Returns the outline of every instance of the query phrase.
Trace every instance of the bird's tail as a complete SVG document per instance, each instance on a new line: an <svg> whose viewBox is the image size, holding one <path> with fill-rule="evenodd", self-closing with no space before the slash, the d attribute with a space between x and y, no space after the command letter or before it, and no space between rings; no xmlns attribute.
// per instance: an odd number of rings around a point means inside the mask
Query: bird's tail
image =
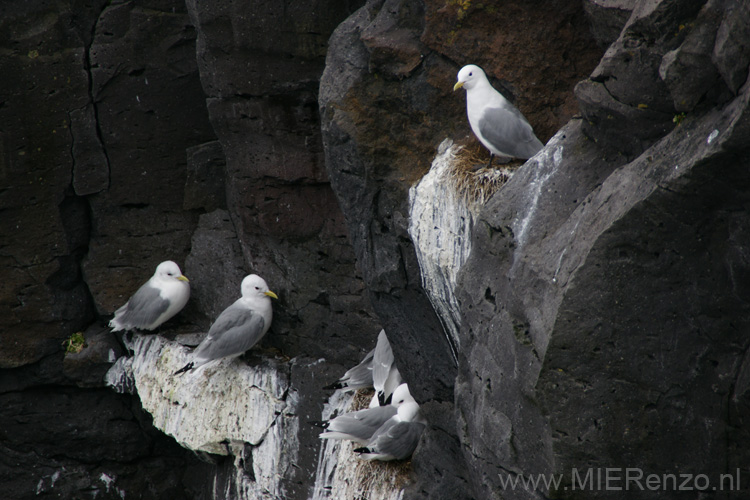
<svg viewBox="0 0 750 500"><path fill-rule="evenodd" d="M187 364L182 368L175 372L174 372L173 376L179 375L185 372L190 371L194 366L194 362L190 362Z"/></svg>
<svg viewBox="0 0 750 500"><path fill-rule="evenodd" d="M336 390L344 388L344 384L340 381L336 382L328 385L322 388L324 390Z"/></svg>

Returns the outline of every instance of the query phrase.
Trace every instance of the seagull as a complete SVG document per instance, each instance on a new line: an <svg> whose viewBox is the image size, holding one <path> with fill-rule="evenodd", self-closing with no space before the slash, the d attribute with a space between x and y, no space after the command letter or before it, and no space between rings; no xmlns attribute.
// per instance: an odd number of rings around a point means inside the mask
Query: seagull
<svg viewBox="0 0 750 500"><path fill-rule="evenodd" d="M342 377L336 382L324 387L325 390L335 390L339 389L348 390L354 390L362 388L373 387L373 378L372 374L373 368L372 363L375 351L373 348L363 359L358 365L346 371Z"/></svg>
<svg viewBox="0 0 750 500"><path fill-rule="evenodd" d="M212 361L228 357L237 357L255 345L269 329L272 319L272 311L271 298L278 299L277 295L269 289L265 281L259 276L253 274L245 277L241 284L242 297L237 300L220 314L211 327L206 338L200 343L192 355L192 360L173 375L177 375L200 367Z"/></svg>
<svg viewBox="0 0 750 500"><path fill-rule="evenodd" d="M394 362L394 356L388 339L384 330L380 330L376 346L374 351L372 367L373 386L376 392L371 401L370 407L389 405L394 390L401 384L402 380L400 373Z"/></svg>
<svg viewBox="0 0 750 500"><path fill-rule="evenodd" d="M415 402L407 402L398 407L397 413L383 424L372 436L365 446L354 450L362 459L386 461L407 459L413 453L417 446L426 424L418 417L419 405Z"/></svg>
<svg viewBox="0 0 750 500"><path fill-rule="evenodd" d="M320 439L346 439L355 441L361 444L367 444L374 433L387 421L397 414L398 409L401 405L415 401L408 390L408 386L404 382L393 392L393 402L389 405L369 408L343 414L326 422L319 423L311 422L324 428L325 432L320 434Z"/></svg>
<svg viewBox="0 0 750 500"><path fill-rule="evenodd" d="M466 65L458 72L457 81L453 88L454 91L462 87L466 90L467 114L470 125L475 135L490 152L490 158L487 168L491 167L494 155L527 160L544 147L540 140L536 137L530 124L518 109L493 88L482 69L475 65Z"/></svg>
<svg viewBox="0 0 750 500"><path fill-rule="evenodd" d="M137 290L135 294L122 306L117 310L109 324L113 331L140 329L145 330L153 330L177 314L186 304L190 295L190 287L188 278L184 276L176 263L172 261L164 261L158 265L153 276Z"/></svg>

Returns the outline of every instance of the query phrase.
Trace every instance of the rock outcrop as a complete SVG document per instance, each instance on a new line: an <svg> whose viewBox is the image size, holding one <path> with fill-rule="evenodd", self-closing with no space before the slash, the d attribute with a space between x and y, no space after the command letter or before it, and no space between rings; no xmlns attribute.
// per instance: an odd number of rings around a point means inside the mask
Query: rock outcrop
<svg viewBox="0 0 750 500"><path fill-rule="evenodd" d="M137 334L132 342L133 356L120 358L107 374L108 383L119 392L132 392L138 396L144 409L152 416L154 426L177 441L182 446L197 453L231 457L235 473L223 479L225 484L214 485L215 497L221 497L220 491L237 499L288 498L286 479L293 475L290 470L298 460L299 395L290 387L291 365L266 358L253 366L236 360L226 360L177 376L172 375L189 361L187 348L177 342L165 340L162 336Z"/></svg>
<svg viewBox="0 0 750 500"><path fill-rule="evenodd" d="M586 45L589 34L578 32L561 43L560 38L537 38L527 7L519 3L505 10L488 12L478 7L407 1L370 2L338 27L331 39L326 69L321 81L320 106L327 165L331 182L345 214L357 256L374 307L382 319L394 347L395 358L418 401L433 403L436 414L425 408L426 418L437 423L428 431L413 460L418 481L407 489L406 497L454 495L458 499L472 496L465 486L471 480L464 468L466 462L457 451L459 422L452 416L455 378L462 361L463 340L455 341L446 325L455 324L455 318L438 318L422 279L415 244L409 234L409 190L427 171L430 160L445 137L452 135L462 140L469 133L462 96L450 94L457 70L468 62L483 63L492 77L500 66L520 85L528 75L524 90L537 83L536 92L544 92L547 111L559 116L562 125L574 112L571 90L577 79L571 64L563 62L575 49L580 65L594 64L593 53ZM394 52L391 57L401 64L384 65L369 35L374 32L384 44L397 37L408 42L409 50ZM544 52L549 58L547 66L558 56L564 69L542 86L543 66L532 63ZM482 49L502 50L502 64L486 65L490 53L476 53L474 60L465 54L482 39ZM581 12L562 2L554 24L578 23ZM497 31L495 21L509 21L515 12L522 15L513 21L520 27L512 33ZM543 137L556 127L550 120L537 127ZM413 48L418 46L421 57L419 64L413 64ZM518 102L522 110L536 125L534 112L528 113L523 102ZM378 103L375 108L362 105L367 102ZM477 407L477 419L486 408Z"/></svg>
<svg viewBox="0 0 750 500"><path fill-rule="evenodd" d="M616 2L588 2L586 8L599 42L610 47L590 77L575 87L582 117L569 119L537 156L525 164L480 210L472 228L470 254L458 274L457 294L460 322L453 430L461 451L459 456L429 446L430 431L414 458L418 478L422 457L429 455L431 464L453 463L458 476L439 485L469 483L473 498L537 498L544 495L571 496L572 471L634 468L646 475L681 471L715 478L745 468L746 412L743 366L748 343L743 317L749 298L740 291L745 262L744 182L746 86L748 64L744 29L748 9L736 2L685 2L642 2L628 9ZM397 214L407 198L401 189L409 179L404 153L393 160L372 145L373 129L388 121L386 131L409 131L389 138L392 152L419 134L419 126L398 118L400 112L429 124L430 108L448 121L455 116L426 84L419 99L405 99L410 83L433 70L436 54L423 50L422 63L407 74L375 73L365 33L385 15L406 17L408 2L373 2L342 25L332 39L329 66L322 80L321 106L329 170L360 252L376 310L402 321L417 321L423 334L415 343L394 338L396 357L425 356L436 363L428 370L417 362L405 370L416 384L434 385L420 394L441 400L435 389L450 366L444 351L431 346L443 331L430 331L412 302L393 305L394 281L388 281L388 295L373 257L399 241L401 262L409 262L411 242L399 238ZM435 30L432 24L452 9L427 5L421 41L461 64L485 60L484 45L468 53L431 45L438 35L459 39L461 31ZM558 487L507 490L505 481L518 475L560 474ZM390 116L361 113L366 99L387 110L391 101L404 104ZM457 18L464 28L481 7L461 4ZM515 68L515 82L540 82L518 73L540 71L533 63ZM432 482L406 491L419 496L435 485L435 474L424 473ZM600 497L610 493L593 486L577 496ZM436 307L446 323L455 322L456 315ZM508 9L497 17L515 14L524 22L523 9ZM403 271L400 287L414 284L412 275ZM435 231L449 236L456 220ZM399 311L406 305L412 313L406 320ZM398 24L416 31L413 20ZM379 208L385 198L392 211Z"/></svg>
<svg viewBox="0 0 750 500"><path fill-rule="evenodd" d="M669 473L706 474L715 488L721 474L734 474L748 463L744 367L749 341L745 317L749 298L741 277L747 270L745 235L750 221L739 207L747 204L748 88L719 75L748 74L748 60L740 57L727 67L722 51L744 52L743 28L736 28L738 15L749 21L747 9L731 2L679 2L680 9L666 2L640 3L590 78L576 87L584 118L571 121L487 204L475 226L472 254L461 272L458 293L465 325L462 341L463 363L458 375L457 408L463 441L471 470L487 496L502 491L498 473L557 473L564 477L556 495L573 498L571 471L603 467L660 475ZM575 492L576 498L606 496L604 491ZM655 497L645 490L636 496ZM737 41L726 46L725 36Z"/></svg>
<svg viewBox="0 0 750 500"><path fill-rule="evenodd" d="M331 30L357 7L346 2L323 2L290 8L281 2L261 11L253 4L169 1L163 2L24 3L4 8L1 65L10 77L2 82L0 192L3 280L0 321L0 359L3 407L0 417L3 429L2 455L13 458L0 464L5 497L97 495L105 499L137 494L145 498L217 498L238 486L236 461L244 452L204 463L155 429L137 396L122 395L104 387L104 372L124 350L118 339L101 330L108 317L167 257L177 261L192 281L192 297L185 310L159 331L168 339L178 332L203 332L219 312L236 298L241 278L252 271L263 275L282 298L276 305L275 326L261 347L301 361L286 371L294 390L310 396L296 407L310 419L318 419L327 394L319 388L337 377L349 360L359 359L380 327L363 293L341 214L326 179L317 114L317 89ZM319 453L316 434L302 425L298 461L284 483L286 498L306 498ZM86 342L78 354L66 353L63 345L75 332L83 332ZM60 423L51 435L32 432L51 413ZM112 442L137 444L118 455ZM76 453L67 450L75 433ZM106 466L95 465L99 457L108 457Z"/></svg>

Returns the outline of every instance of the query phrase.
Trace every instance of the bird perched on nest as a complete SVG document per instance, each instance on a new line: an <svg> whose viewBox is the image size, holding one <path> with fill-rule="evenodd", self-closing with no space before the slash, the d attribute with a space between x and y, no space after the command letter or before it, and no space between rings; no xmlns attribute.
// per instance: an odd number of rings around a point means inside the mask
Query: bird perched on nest
<svg viewBox="0 0 750 500"><path fill-rule="evenodd" d="M242 296L220 314L209 330L208 335L198 346L193 353L192 360L173 375L177 375L200 367L210 362L228 357L239 356L252 347L263 337L270 327L272 319L272 311L271 298L278 298L274 292L270 291L265 281L260 277L253 274L244 278L241 285Z"/></svg>
<svg viewBox="0 0 750 500"><path fill-rule="evenodd" d="M404 382L394 392L391 404L345 413L326 422L310 422L313 424L324 428L325 432L320 434L320 439L348 439L364 445L370 440L373 435L384 423L397 414L398 408L403 404L416 402L409 392L408 387Z"/></svg>
<svg viewBox="0 0 750 500"><path fill-rule="evenodd" d="M352 450L362 458L368 460L377 460L384 461L405 459L412 455L418 444L425 425L424 421L419 417L419 405L415 402L408 402L399 406L396 414L383 424L372 436L365 446Z"/></svg>
<svg viewBox="0 0 750 500"><path fill-rule="evenodd" d="M130 299L116 311L113 318L109 324L113 331L140 329L145 330L153 330L177 314L186 304L190 295L190 289L189 280L182 274L178 265L172 261L164 261L158 265L154 274L146 283L142 285Z"/></svg>
<svg viewBox="0 0 750 500"><path fill-rule="evenodd" d="M395 363L394 355L386 334L385 330L381 330L379 334L373 356L372 369L373 386L376 392L371 401L370 407L381 406L390 404L393 392L401 384L402 380L400 373Z"/></svg>
<svg viewBox="0 0 750 500"><path fill-rule="evenodd" d="M536 154L544 146L535 135L531 126L519 110L492 87L483 70L475 65L466 65L458 73L457 82L454 86L454 91L460 88L466 89L468 119L473 132L479 140L490 152L489 168L495 155L505 157L522 159L526 160Z"/></svg>
<svg viewBox="0 0 750 500"><path fill-rule="evenodd" d="M338 381L322 388L327 390L332 389L353 390L370 387L374 387L376 392L371 401L370 407L388 405L391 401L392 394L402 381L400 373L395 365L393 352L384 330L381 330L378 336L376 347L367 354L359 364L348 370Z"/></svg>
<svg viewBox="0 0 750 500"><path fill-rule="evenodd" d="M346 371L342 377L337 381L322 388L325 390L335 390L342 389L346 391L355 390L363 388L368 388L373 386L373 378L372 374L373 368L373 360L375 349L372 349L362 360L358 365Z"/></svg>

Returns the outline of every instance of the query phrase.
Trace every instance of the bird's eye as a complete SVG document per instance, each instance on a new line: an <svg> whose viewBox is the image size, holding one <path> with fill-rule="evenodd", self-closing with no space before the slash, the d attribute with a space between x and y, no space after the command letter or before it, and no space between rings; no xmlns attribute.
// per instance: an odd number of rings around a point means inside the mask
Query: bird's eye
<svg viewBox="0 0 750 500"><path fill-rule="evenodd" d="M260 290L260 289L257 285L255 288L256 290Z"/></svg>
<svg viewBox="0 0 750 500"><path fill-rule="evenodd" d="M474 74L470 72L469 75L470 76L472 76Z"/></svg>

